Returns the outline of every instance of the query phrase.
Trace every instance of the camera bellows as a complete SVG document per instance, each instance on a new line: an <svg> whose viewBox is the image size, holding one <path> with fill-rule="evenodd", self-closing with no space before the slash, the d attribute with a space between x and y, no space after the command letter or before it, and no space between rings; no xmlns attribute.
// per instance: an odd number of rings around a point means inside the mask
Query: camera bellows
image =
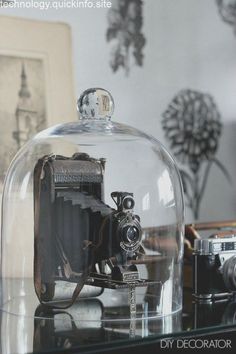
<svg viewBox="0 0 236 354"><path fill-rule="evenodd" d="M113 209L106 205L100 200L96 199L94 196L79 192L58 191L55 203L56 214L55 216L56 224L56 236L64 249L65 255L70 255L67 257L72 269L79 273L83 271L88 266L89 260L92 256L92 252L99 247L99 242L103 241L98 239L101 234L101 228L103 223L105 223L106 227L109 227L109 223ZM109 258L109 251L103 248L103 254L106 252ZM106 248L107 243L103 244Z"/></svg>

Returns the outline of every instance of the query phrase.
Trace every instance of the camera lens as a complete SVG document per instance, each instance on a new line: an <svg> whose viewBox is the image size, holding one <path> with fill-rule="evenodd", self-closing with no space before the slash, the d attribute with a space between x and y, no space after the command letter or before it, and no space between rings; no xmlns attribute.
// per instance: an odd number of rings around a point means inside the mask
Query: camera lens
<svg viewBox="0 0 236 354"><path fill-rule="evenodd" d="M127 239L131 242L135 242L137 241L139 237L139 233L136 227L132 226L128 228L127 233Z"/></svg>
<svg viewBox="0 0 236 354"><path fill-rule="evenodd" d="M224 263L223 268L223 279L226 286L230 291L235 291L236 289L236 256L232 256Z"/></svg>
<svg viewBox="0 0 236 354"><path fill-rule="evenodd" d="M131 197L125 197L123 200L122 205L123 203L123 208L126 209L133 209L134 207L134 199Z"/></svg>
<svg viewBox="0 0 236 354"><path fill-rule="evenodd" d="M139 229L138 231L137 227L131 225L127 225L123 230L122 237L123 235L123 241L126 243L135 243L139 241Z"/></svg>

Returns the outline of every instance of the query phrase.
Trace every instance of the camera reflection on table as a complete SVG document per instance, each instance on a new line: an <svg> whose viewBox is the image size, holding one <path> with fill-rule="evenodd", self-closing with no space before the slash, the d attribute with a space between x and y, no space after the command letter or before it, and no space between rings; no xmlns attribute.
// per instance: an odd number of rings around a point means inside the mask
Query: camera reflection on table
<svg viewBox="0 0 236 354"><path fill-rule="evenodd" d="M120 322L104 319L106 317L105 310L101 301L97 299L84 299L76 302L73 306L66 310L50 309L42 305L38 306L35 312L34 329L34 336L33 343L34 351L39 352L53 348L56 349L65 349L103 343L107 343L122 340L126 340L142 338L154 335L158 333L169 333L181 331L181 312L170 316L165 316L161 318L149 319L145 318L138 320L126 320ZM109 310L114 313L118 310L114 308ZM129 312L129 307L123 310Z"/></svg>

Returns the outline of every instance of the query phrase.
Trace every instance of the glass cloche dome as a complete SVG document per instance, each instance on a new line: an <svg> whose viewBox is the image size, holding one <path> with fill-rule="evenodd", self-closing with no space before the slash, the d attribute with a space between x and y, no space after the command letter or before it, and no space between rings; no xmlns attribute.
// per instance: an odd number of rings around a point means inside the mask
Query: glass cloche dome
<svg viewBox="0 0 236 354"><path fill-rule="evenodd" d="M118 321L161 317L179 312L182 306L182 274L184 207L181 180L173 158L157 140L134 128L113 122L111 118L114 108L114 102L108 91L96 88L85 91L78 100L79 121L54 126L39 133L21 149L12 162L5 181L2 206L1 261L1 309L5 312L20 316L45 317L55 309L64 309L78 308L78 304L86 299L99 299L102 305L101 321ZM73 315L75 319L88 321L89 311L82 312L74 310Z"/></svg>

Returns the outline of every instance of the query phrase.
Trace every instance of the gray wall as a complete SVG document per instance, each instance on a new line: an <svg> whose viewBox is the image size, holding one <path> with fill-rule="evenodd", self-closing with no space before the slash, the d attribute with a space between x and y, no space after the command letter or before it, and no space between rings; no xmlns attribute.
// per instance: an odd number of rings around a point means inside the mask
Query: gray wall
<svg viewBox="0 0 236 354"><path fill-rule="evenodd" d="M161 115L174 95L183 88L189 88L209 93L213 96L221 114L224 127L217 156L230 173L233 180L236 175L236 143L235 139L236 125L236 38L233 27L223 22L219 14L215 0L146 0L143 5L144 13L144 19L143 32L147 41L144 51L145 58L143 67L132 66L128 78L122 70L114 74L109 66L109 59L111 46L106 41L105 35L107 28L107 9L48 10L43 12L35 9L0 9L1 14L56 21L66 22L71 26L73 39L73 58L76 96L89 87L98 86L106 88L112 92L116 103L115 120L133 125L153 135L168 147L168 143L165 139L161 125ZM236 196L235 183L231 187L220 170L216 166L211 169L200 211L200 219L205 220L234 218L236 214ZM187 220L192 220L193 216L188 209L187 214Z"/></svg>

